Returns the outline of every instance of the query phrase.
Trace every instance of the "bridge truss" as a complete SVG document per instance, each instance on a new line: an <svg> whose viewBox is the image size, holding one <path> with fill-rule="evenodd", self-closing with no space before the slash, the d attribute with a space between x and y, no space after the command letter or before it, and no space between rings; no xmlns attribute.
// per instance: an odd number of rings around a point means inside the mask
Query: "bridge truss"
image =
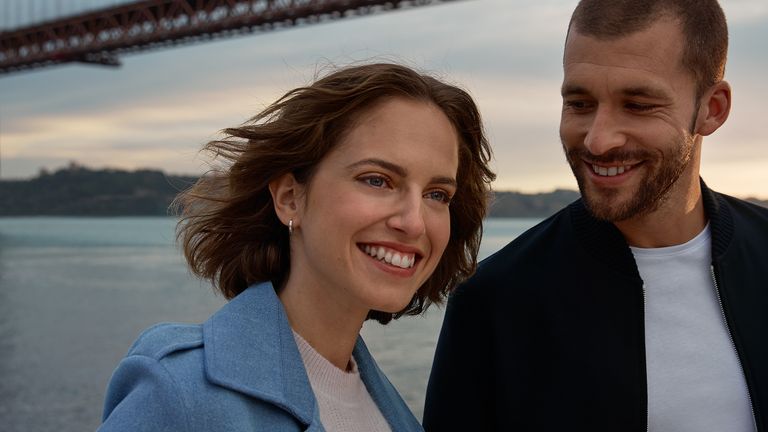
<svg viewBox="0 0 768 432"><path fill-rule="evenodd" d="M394 10L448 2L453 0L185 0L143 0L136 2L89 12L7 31L0 32L0 74L72 62L91 63L119 67L119 55L124 54L213 39L278 29Z"/></svg>

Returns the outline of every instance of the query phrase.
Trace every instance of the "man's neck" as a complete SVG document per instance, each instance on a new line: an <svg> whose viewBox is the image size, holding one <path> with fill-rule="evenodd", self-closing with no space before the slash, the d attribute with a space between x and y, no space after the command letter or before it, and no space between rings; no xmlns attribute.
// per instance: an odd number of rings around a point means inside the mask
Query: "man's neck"
<svg viewBox="0 0 768 432"><path fill-rule="evenodd" d="M685 243L692 239L705 228L707 220L704 209L700 184L690 185L692 189L683 202L668 200L658 209L652 213L613 223L621 231L629 245L642 248L655 248L671 246Z"/></svg>

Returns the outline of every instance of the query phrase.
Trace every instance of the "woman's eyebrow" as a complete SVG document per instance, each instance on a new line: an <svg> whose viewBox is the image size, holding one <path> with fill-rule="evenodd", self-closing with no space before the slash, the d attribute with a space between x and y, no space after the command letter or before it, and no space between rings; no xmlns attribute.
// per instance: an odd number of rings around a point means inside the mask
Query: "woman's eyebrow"
<svg viewBox="0 0 768 432"><path fill-rule="evenodd" d="M407 169L394 163L384 160L376 158L368 158L352 163L346 167L349 171L360 166L368 165L372 165L380 167L395 173L396 174L401 177L407 177L408 173ZM437 176L432 178L430 182L434 184L443 184L457 187L457 182L455 178L446 176Z"/></svg>
<svg viewBox="0 0 768 432"><path fill-rule="evenodd" d="M439 177L433 177L430 182L432 184L439 184L453 186L451 187L458 188L456 179L451 177L437 176Z"/></svg>
<svg viewBox="0 0 768 432"><path fill-rule="evenodd" d="M403 167L394 163L384 160L376 158L368 158L353 163L347 166L348 170L364 165L371 165L378 166L393 172L398 175L402 177L407 177L408 171Z"/></svg>

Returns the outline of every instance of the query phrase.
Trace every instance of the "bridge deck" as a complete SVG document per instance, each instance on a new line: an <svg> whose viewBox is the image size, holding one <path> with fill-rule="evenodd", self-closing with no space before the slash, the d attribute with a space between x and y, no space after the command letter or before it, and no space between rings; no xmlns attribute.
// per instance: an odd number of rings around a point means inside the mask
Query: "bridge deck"
<svg viewBox="0 0 768 432"><path fill-rule="evenodd" d="M451 0L200 0L143 0L137 2L93 11L8 31L0 32L0 74L69 62L86 62L118 67L120 54L154 49L171 45L204 41L209 39L270 30L404 8L444 3Z"/></svg>

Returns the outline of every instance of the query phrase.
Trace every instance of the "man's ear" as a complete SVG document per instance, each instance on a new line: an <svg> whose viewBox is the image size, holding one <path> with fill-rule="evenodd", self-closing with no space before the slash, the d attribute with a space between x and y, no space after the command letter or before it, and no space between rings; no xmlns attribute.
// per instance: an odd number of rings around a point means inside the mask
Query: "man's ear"
<svg viewBox="0 0 768 432"><path fill-rule="evenodd" d="M296 181L295 176L291 173L286 173L272 180L269 184L269 188L272 198L275 211L281 222L287 226L290 220L293 220L293 226L297 227L299 223L299 212L304 194L304 186Z"/></svg>
<svg viewBox="0 0 768 432"><path fill-rule="evenodd" d="M728 118L731 107L731 86L725 81L721 81L711 86L701 99L701 103L696 121L695 133L704 136L710 135L722 126Z"/></svg>

